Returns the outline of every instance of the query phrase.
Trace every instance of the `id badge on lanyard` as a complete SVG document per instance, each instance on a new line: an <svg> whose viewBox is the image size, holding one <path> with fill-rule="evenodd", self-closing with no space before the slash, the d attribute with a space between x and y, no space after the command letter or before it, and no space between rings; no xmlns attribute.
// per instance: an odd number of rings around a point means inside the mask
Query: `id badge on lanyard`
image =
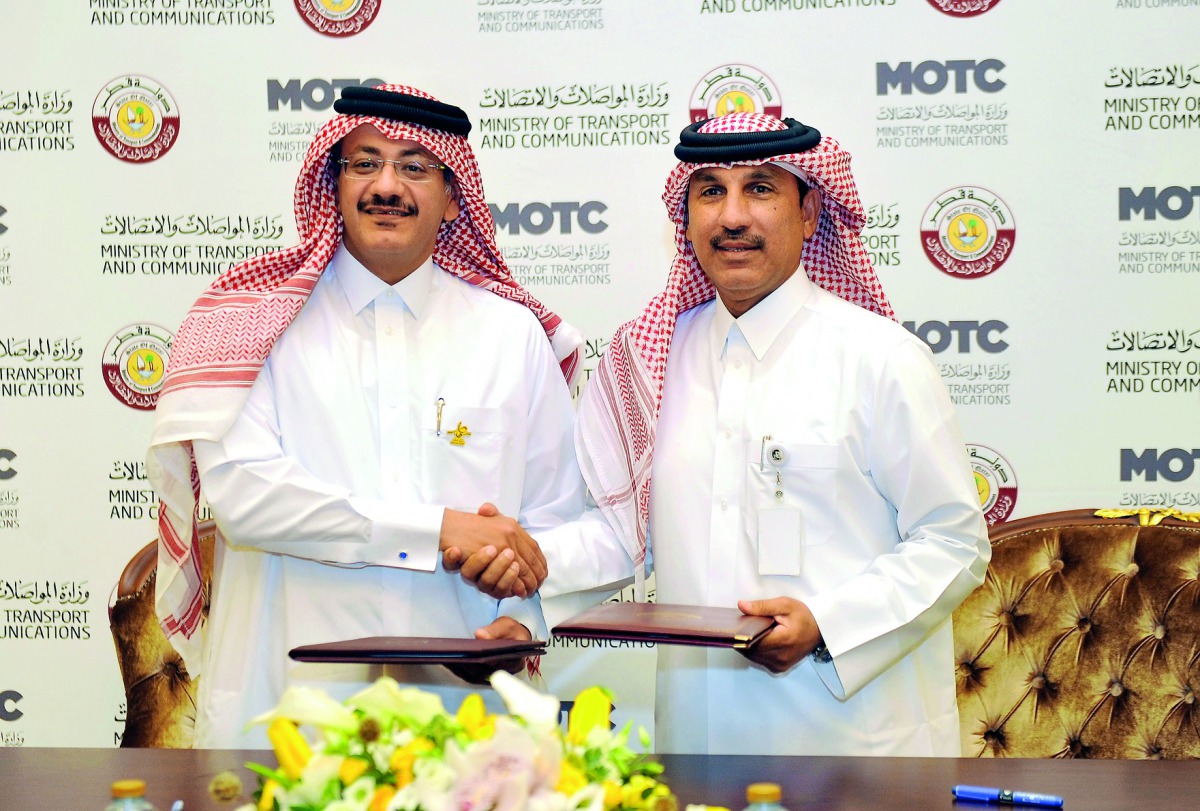
<svg viewBox="0 0 1200 811"><path fill-rule="evenodd" d="M787 450L768 435L764 436L759 470L765 474L773 474L774 482L773 499L769 505L761 505L758 511L758 574L763 575L776 575L795 576L800 574L803 560L804 536L803 516L797 508L784 506L784 466L787 461Z"/></svg>

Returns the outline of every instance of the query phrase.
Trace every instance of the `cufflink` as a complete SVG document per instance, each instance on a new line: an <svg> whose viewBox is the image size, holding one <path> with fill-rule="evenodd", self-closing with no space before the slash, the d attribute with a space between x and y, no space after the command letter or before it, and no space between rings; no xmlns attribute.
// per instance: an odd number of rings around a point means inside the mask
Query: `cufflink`
<svg viewBox="0 0 1200 811"><path fill-rule="evenodd" d="M829 652L823 640L821 640L810 654L814 660L823 663L830 663L832 660L832 656Z"/></svg>
<svg viewBox="0 0 1200 811"><path fill-rule="evenodd" d="M399 559L403 560L407 559L408 555L408 551L400 551L398 555Z"/></svg>

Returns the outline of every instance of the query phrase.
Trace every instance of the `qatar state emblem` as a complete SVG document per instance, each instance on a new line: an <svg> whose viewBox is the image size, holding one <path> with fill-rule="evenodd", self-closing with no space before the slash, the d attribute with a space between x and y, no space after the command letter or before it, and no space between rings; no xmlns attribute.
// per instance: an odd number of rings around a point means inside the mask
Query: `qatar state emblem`
<svg viewBox="0 0 1200 811"><path fill-rule="evenodd" d="M982 510L989 527L1011 517L1017 500L1017 482L1012 466L1001 454L986 446L968 443L967 448L970 462Z"/></svg>
<svg viewBox="0 0 1200 811"><path fill-rule="evenodd" d="M963 186L950 189L942 193L927 207L921 222L921 244L928 259L947 275L959 278L979 278L997 271L1010 256L1015 242L1015 225L1011 211L997 195L981 187Z"/></svg>
<svg viewBox="0 0 1200 811"><path fill-rule="evenodd" d="M999 4L1000 0L927 0L933 7L950 16L963 17L970 17L984 14Z"/></svg>
<svg viewBox="0 0 1200 811"><path fill-rule="evenodd" d="M702 78L693 91L690 100L690 119L692 123L731 113L766 113L782 119L782 103L778 88L766 74L752 66L740 64L727 64L712 70Z"/></svg>
<svg viewBox="0 0 1200 811"><path fill-rule="evenodd" d="M352 36L366 29L375 19L380 9L382 0L294 0L295 7L300 16L312 29L327 36L340 37Z"/></svg>
<svg viewBox="0 0 1200 811"><path fill-rule="evenodd" d="M135 323L122 328L107 343L101 358L102 374L106 385L115 398L126 406L139 410L154 410L162 385L173 336L171 332L158 325L149 323Z"/></svg>
<svg viewBox="0 0 1200 811"><path fill-rule="evenodd" d="M98 93L92 108L93 129L101 145L114 156L124 161L138 163L156 160L172 148L179 135L180 121L178 106L169 92L156 81L148 77L139 75L125 75L111 81Z"/></svg>

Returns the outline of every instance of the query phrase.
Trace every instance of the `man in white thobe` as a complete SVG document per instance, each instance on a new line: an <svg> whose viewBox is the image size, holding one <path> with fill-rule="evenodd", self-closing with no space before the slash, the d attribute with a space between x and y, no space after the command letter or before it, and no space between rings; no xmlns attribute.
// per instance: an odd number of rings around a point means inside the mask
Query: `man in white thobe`
<svg viewBox="0 0 1200 811"><path fill-rule="evenodd" d="M513 282L498 251L463 112L410 87L349 88L334 107L340 114L317 134L297 183L296 207L301 246L235 267L198 301L176 339L156 421L150 460L164 502L158 586L159 617L199 685L196 744L203 747L265 747L262 728L244 729L248 720L274 707L286 687L304 683L344 699L383 672L380 666L294 663L287 652L298 645L374 636L547 638L535 591L545 575L545 560L529 535L578 515L584 495L569 437L573 416L565 375L575 366L578 341L566 326ZM200 489L218 525L209 617L201 623L192 522ZM388 675L441 693L451 711L471 688L438 667L389 667ZM490 561L475 583L439 567L439 552L452 546Z"/></svg>
<svg viewBox="0 0 1200 811"><path fill-rule="evenodd" d="M731 114L686 128L663 199L677 228L677 255L666 290L617 333L581 401L575 437L584 475L640 584L649 546L659 603L736 607L749 614L774 617L778 625L750 652L660 645L654 746L661 752L796 754L954 755L960 753L950 613L982 581L990 555L986 529L953 409L927 347L896 323L858 236L865 219L844 150L809 126L760 114ZM582 546L547 545L550 574L543 596L610 582L623 554L599 539Z"/></svg>

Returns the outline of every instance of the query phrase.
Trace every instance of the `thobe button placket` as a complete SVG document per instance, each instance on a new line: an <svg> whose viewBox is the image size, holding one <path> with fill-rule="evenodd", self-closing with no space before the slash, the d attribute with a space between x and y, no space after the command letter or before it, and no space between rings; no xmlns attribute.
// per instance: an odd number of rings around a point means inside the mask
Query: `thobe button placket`
<svg viewBox="0 0 1200 811"><path fill-rule="evenodd" d="M375 303L377 354L377 376L380 403L382 407L379 417L381 480L389 485L384 489L388 495L411 496L410 489L406 485L410 478L410 432L414 421L409 415L407 340L404 320L409 317L401 296L390 288Z"/></svg>
<svg viewBox="0 0 1200 811"><path fill-rule="evenodd" d="M412 476L410 441L417 422L413 414L409 388L410 365L407 349L407 320L411 318L402 296L390 287L375 303L377 353L376 357L379 398L380 495L385 498L412 499L416 497ZM414 572L384 567L379 575L381 592L377 597L381 616L389 617L387 624L392 634L406 635L411 622L410 609ZM397 549L395 560L401 562L410 559L410 549Z"/></svg>
<svg viewBox="0 0 1200 811"><path fill-rule="evenodd" d="M715 442L712 477L713 507L709 541L709 571L732 573L737 571L737 556L742 536L740 500L744 477L744 459L743 442ZM736 325L730 329L725 351L724 370L721 376L717 402L717 429L729 439L736 432L739 436L749 388L749 348ZM715 605L732 605L738 597L736 577L710 577L710 602Z"/></svg>

